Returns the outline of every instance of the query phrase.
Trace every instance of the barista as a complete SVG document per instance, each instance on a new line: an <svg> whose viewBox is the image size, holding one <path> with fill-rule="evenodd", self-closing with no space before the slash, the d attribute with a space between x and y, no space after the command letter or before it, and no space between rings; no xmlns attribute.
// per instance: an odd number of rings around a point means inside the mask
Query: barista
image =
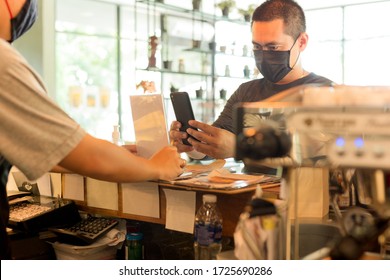
<svg viewBox="0 0 390 280"><path fill-rule="evenodd" d="M17 167L31 180L37 179L48 171L67 171L102 180L116 182L129 182L159 179L172 179L180 174L185 164L185 160L181 159L175 147L166 147L152 156L150 160L138 157L123 147L119 147L109 142L95 138L85 131L52 101L48 97L42 80L21 55L10 44L28 30L33 24L37 17L37 0L0 0L0 118L1 122L0 131L0 209L1 213L0 226L0 253L1 259L10 258L10 253L6 228L8 221L9 210L6 191L6 185L9 171L12 165Z"/></svg>

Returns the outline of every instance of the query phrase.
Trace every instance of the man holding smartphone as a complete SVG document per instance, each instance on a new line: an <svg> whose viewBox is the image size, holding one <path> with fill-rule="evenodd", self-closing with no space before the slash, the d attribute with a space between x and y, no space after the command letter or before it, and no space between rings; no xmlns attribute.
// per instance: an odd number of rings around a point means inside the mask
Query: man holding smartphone
<svg viewBox="0 0 390 280"><path fill-rule="evenodd" d="M296 86L315 83L325 85L331 85L332 81L305 70L302 65L300 55L306 48L308 41L305 18L302 8L294 0L267 0L256 9L252 16L252 35L253 49L256 65L263 77L263 78L250 81L242 84L229 99L218 119L211 125L206 124L195 120L189 121L189 125L199 130L189 129L185 132L180 132L181 123L176 121L172 122L169 135L179 152L186 152L191 158L201 159L207 156L217 159L235 157L235 138L233 123L233 112L235 104L243 102L259 102L278 93ZM199 142L190 137L188 141L192 146L184 145L181 139L186 139L188 135L197 138Z"/></svg>

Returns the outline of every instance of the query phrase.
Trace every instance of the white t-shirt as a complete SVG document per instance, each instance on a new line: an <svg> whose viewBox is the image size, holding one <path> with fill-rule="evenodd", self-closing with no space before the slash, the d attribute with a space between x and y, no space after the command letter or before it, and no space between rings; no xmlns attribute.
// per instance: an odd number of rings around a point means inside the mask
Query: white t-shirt
<svg viewBox="0 0 390 280"><path fill-rule="evenodd" d="M17 167L31 180L38 178L58 164L69 152L74 149L87 133L57 105L48 97L43 82L35 71L30 67L25 59L6 41L0 39L0 154L13 165Z"/></svg>

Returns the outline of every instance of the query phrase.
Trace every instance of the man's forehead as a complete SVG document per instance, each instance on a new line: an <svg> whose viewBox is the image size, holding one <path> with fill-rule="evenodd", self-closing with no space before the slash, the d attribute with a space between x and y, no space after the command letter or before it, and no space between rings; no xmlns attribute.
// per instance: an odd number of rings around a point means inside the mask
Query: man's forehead
<svg viewBox="0 0 390 280"><path fill-rule="evenodd" d="M283 19L277 19L270 21L257 21L253 22L252 27L252 41L261 44L266 44L275 43L280 44L293 40L290 35L285 34L285 27Z"/></svg>
<svg viewBox="0 0 390 280"><path fill-rule="evenodd" d="M275 30L275 29L279 31L283 31L285 26L284 21L282 18L279 18L275 19L267 21L253 21L252 26L252 28L271 29Z"/></svg>

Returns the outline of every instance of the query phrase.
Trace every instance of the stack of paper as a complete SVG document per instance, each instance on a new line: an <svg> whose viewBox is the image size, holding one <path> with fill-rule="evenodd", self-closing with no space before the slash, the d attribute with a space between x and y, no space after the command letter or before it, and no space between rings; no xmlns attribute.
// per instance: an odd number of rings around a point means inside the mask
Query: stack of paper
<svg viewBox="0 0 390 280"><path fill-rule="evenodd" d="M176 180L172 184L181 185L192 186L203 187L224 189L225 188L239 188L244 187L262 182L265 176L263 175L254 176L254 175L239 174L235 174L231 173L226 169L217 169L207 173L203 173L199 175L189 179Z"/></svg>

